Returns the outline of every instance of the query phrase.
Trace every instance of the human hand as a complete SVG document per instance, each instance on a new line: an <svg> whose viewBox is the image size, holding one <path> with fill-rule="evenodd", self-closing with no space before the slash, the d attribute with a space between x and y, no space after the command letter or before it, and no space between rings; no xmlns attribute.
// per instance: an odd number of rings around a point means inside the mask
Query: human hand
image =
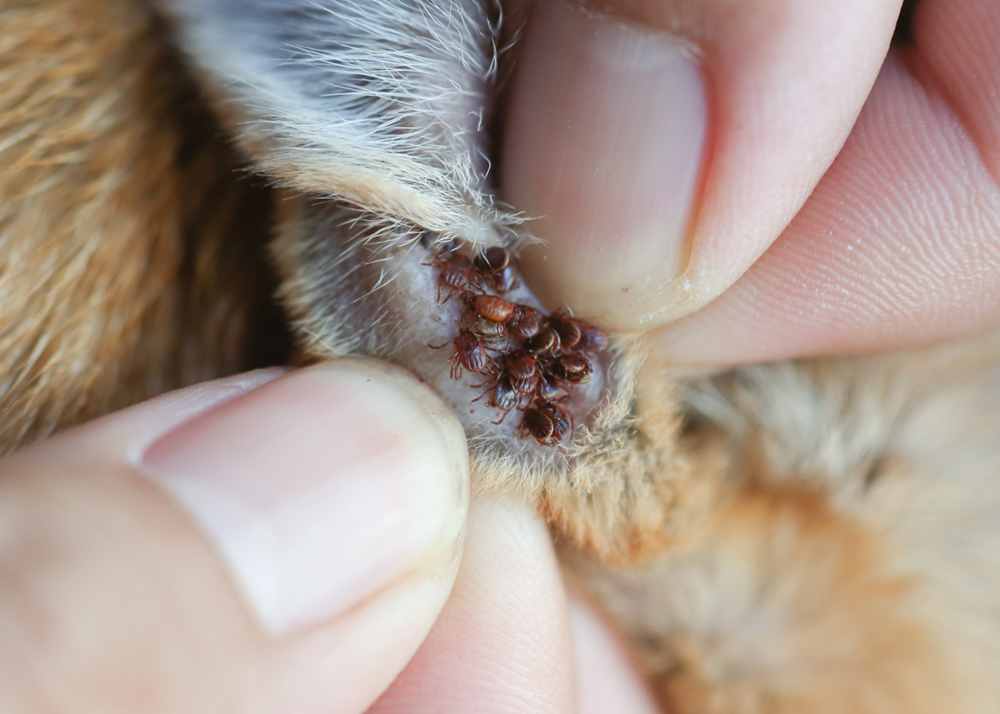
<svg viewBox="0 0 1000 714"><path fill-rule="evenodd" d="M468 518L468 467L463 434L457 422L430 391L396 369L365 360L344 360L291 373L267 370L181 390L60 434L0 460L0 711L312 714L362 712L385 690L431 633L414 661L374 711L494 712L575 711L574 666L566 598L545 526L526 504L475 498ZM595 618L576 606L585 674L619 702L646 695Z"/></svg>
<svg viewBox="0 0 1000 714"><path fill-rule="evenodd" d="M722 2L715 0L603 0L604 16L584 13L562 0L539 0L528 20L510 94L502 162L503 198L537 219L530 227L548 243L527 250L524 270L551 305L570 304L577 314L618 329L654 329L664 350L680 363L720 365L796 356L897 348L982 332L1000 323L1000 191L1000 44L1000 5L990 0L921 0L911 20L912 43L888 50L901 2L895 0ZM515 18L528 3L513 4Z"/></svg>

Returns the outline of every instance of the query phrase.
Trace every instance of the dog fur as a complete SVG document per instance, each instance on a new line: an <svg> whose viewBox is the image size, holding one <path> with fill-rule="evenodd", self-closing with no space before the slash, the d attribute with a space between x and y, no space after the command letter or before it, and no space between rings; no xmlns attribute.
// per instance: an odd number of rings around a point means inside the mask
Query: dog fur
<svg viewBox="0 0 1000 714"><path fill-rule="evenodd" d="M56 430L180 386L279 360L288 343L268 293L273 289L262 250L269 207L258 181L236 178L237 160L218 137L219 131L148 7L127 0L93 3L0 1L0 264L0 362L4 376L0 393L0 449L6 451Z"/></svg>
<svg viewBox="0 0 1000 714"><path fill-rule="evenodd" d="M410 248L429 235L432 244L513 245L531 239L517 214L492 198L489 177L489 104L498 64L497 7L474 0L242 0L235 14L229 0L170 0L153 7L141 1L0 0L0 236L4 249L0 285L0 360L5 361L0 448L10 450L54 431L175 387L289 358L289 325L301 356L320 359L359 350L402 362L419 373L438 374L411 345L428 341L402 301ZM517 492L536 502L552 524L570 576L627 635L668 711L717 714L992 712L1000 710L1000 614L993 595L1000 584L1000 464L998 343L989 338L908 354L757 366L701 379L681 379L636 341L618 340L609 374L612 394L567 454L537 456L502 434L471 431L478 488ZM353 281L367 269L372 287L359 303ZM270 301L280 279L284 314Z"/></svg>

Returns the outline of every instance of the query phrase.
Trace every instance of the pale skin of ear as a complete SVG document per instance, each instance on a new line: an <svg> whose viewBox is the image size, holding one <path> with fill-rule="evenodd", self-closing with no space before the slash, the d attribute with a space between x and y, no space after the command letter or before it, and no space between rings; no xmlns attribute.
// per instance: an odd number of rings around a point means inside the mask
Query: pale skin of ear
<svg viewBox="0 0 1000 714"><path fill-rule="evenodd" d="M1000 192L1000 48L1000 7L990 0L923 0L913 20L914 44L887 52L899 3L864 0L836 4L799 0L621 0L601 3L608 16L573 15L579 11L547 0L530 16L526 2L510 8L512 18L528 18L524 48L509 100L502 176L503 197L538 218L532 228L549 242L525 256L524 268L547 298L622 330L650 330L675 360L708 367L766 359L904 347L985 331L1000 319ZM13 712L29 701L63 708L112 695L132 712L180 711L343 712L382 712L561 712L654 711L639 678L609 632L585 606L569 603L545 528L531 511L514 504L474 500L429 548L434 552L390 585L306 631L275 635L254 615L215 545L167 495L130 487L130 439L150 440L177 424L277 377L272 375L163 402L149 403L32 447L0 465L8 498L36 523L65 526L28 532L16 512L2 520L4 544L33 533L54 557L29 560L6 548L0 588L1 642L0 691ZM668 82L640 72L632 85L588 62L557 62L548 52L593 53L620 69L621 19L640 35L639 48L673 68ZM81 511L41 485L70 475L106 520L73 526ZM293 414L311 410L310 390L286 394L275 388L264 407L295 434ZM656 156L657 136L675 130L689 133L663 142L671 152L689 145L687 173L679 178ZM531 102L554 86L587 93L587 113L566 116L572 101ZM43 594L55 637L41 639L23 607ZM597 229L584 233L572 221L575 195L589 198ZM344 547L315 568L344 572L354 536L346 533ZM599 37L566 48L555 20ZM658 172L688 204L669 204L655 191ZM280 460L281 439L258 438L253 447ZM666 30L683 38L684 53L659 46ZM392 612L419 626L384 631ZM624 126L613 153L608 154L608 126ZM90 646L84 654L70 646L82 632ZM629 100L653 96L672 100L629 106ZM163 607L111 608L115 600ZM137 497L149 519L121 516L135 513ZM317 462L336 463L336 455L318 451ZM132 629L119 626L125 615L137 618ZM668 113L643 117L644 108Z"/></svg>

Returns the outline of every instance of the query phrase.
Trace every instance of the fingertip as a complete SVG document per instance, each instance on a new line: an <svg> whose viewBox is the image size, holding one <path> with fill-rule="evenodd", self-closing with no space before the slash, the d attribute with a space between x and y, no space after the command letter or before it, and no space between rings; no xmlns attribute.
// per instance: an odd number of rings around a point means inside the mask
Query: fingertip
<svg viewBox="0 0 1000 714"><path fill-rule="evenodd" d="M468 466L463 433L455 418L436 396L407 374L372 360L351 359L326 363L289 374L206 413L161 437L143 455L136 468L172 494L200 525L230 569L265 628L277 635L312 626L345 611L453 546L463 527L468 498Z"/></svg>
<svg viewBox="0 0 1000 714"><path fill-rule="evenodd" d="M578 714L605 714L609 712L627 712L631 714L657 714L661 713L636 665L628 656L621 642L609 629L607 625L591 607L575 597L570 597L569 611L577 668L577 680L579 704Z"/></svg>
<svg viewBox="0 0 1000 714"><path fill-rule="evenodd" d="M361 712L384 690L416 650L447 599L458 568L469 492L464 436L456 421L432 393L402 371L368 360L345 360L287 374L257 375L237 383L202 385L64 433L55 445L42 441L0 467L0 569L17 577L0 579L0 629L14 638L0 638L0 660L18 653L18 676L27 676L39 702L55 681L68 708L118 712L138 683L170 711L326 711Z"/></svg>
<svg viewBox="0 0 1000 714"><path fill-rule="evenodd" d="M423 646L401 675L371 711L378 714L429 712L440 714L488 711L498 714L532 712L575 712L575 698L572 656L565 592L547 528L530 504L513 500L481 497L472 502L461 570L450 598Z"/></svg>
<svg viewBox="0 0 1000 714"><path fill-rule="evenodd" d="M706 308L656 330L653 343L676 364L719 367L770 360L908 349L974 336L995 329L1000 315L994 296L1000 283L1000 250L994 238L1000 225L1000 193L974 133L957 117L954 105L921 71L915 73L906 52L891 52L847 142L801 211L767 252L736 284Z"/></svg>
<svg viewBox="0 0 1000 714"><path fill-rule="evenodd" d="M728 289L767 249L802 206L845 140L884 59L898 11L896 0L864 0L822 5L795 0L718 3L607 2L612 16L589 13L564 0L542 0L529 21L508 110L501 183L505 199L532 218L527 227L546 243L525 250L525 271L547 303L568 308L615 331L649 330L699 309Z"/></svg>
<svg viewBox="0 0 1000 714"><path fill-rule="evenodd" d="M677 277L687 258L689 232L706 144L707 122L706 92L698 61L686 45L669 34L576 7L562 0L545 0L535 5L518 61L519 69L507 115L503 163L503 189L506 199L535 219L527 227L545 242L525 248L525 269L534 287L550 305L569 305L580 316L605 317Z"/></svg>

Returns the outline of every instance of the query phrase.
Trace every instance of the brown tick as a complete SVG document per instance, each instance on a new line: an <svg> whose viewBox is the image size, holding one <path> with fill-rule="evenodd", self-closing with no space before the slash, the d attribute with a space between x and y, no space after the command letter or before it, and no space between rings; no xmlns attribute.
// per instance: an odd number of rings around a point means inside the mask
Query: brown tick
<svg viewBox="0 0 1000 714"><path fill-rule="evenodd" d="M492 362L479 338L469 330L461 329L457 337L445 344L436 346L428 345L433 349L440 349L450 344L455 345L455 351L451 358L452 364L450 375L452 379L461 379L463 368L471 372L481 373L491 368Z"/></svg>
<svg viewBox="0 0 1000 714"><path fill-rule="evenodd" d="M527 345L528 349L537 354L555 354L559 352L561 345L561 341L557 332L549 326L542 329L533 337L528 341Z"/></svg>
<svg viewBox="0 0 1000 714"><path fill-rule="evenodd" d="M437 299L440 303L442 287L450 290L449 297L456 291L464 291L468 286L472 278L473 268L473 261L467 256L461 253L455 252L440 255L436 258L434 264L440 269Z"/></svg>
<svg viewBox="0 0 1000 714"><path fill-rule="evenodd" d="M542 444L548 446L553 446L559 443L565 435L573 430L572 418L566 410L554 402L542 401L525 410L521 425L521 429L535 438Z"/></svg>
<svg viewBox="0 0 1000 714"><path fill-rule="evenodd" d="M522 340L529 339L538 333L540 328L540 324L538 311L528 306L520 305L515 305L515 310L508 324L508 330L512 336Z"/></svg>
<svg viewBox="0 0 1000 714"><path fill-rule="evenodd" d="M501 247L490 247L480 252L475 259L475 266L485 281L491 285L497 292L506 293L516 285L516 273L512 264L509 251Z"/></svg>
<svg viewBox="0 0 1000 714"><path fill-rule="evenodd" d="M578 354L565 354L557 358L555 364L555 370L557 375L570 382L578 384L583 384L590 381L592 372L592 366L588 359Z"/></svg>
<svg viewBox="0 0 1000 714"><path fill-rule="evenodd" d="M578 322L572 318L562 313L556 313L549 318L549 326L557 332L560 338L561 346L562 350L571 350L578 344L581 338L581 329Z"/></svg>
<svg viewBox="0 0 1000 714"><path fill-rule="evenodd" d="M505 355L504 362L506 374L512 388L519 393L525 395L534 395L541 376L536 358L529 353L522 351L513 351Z"/></svg>

